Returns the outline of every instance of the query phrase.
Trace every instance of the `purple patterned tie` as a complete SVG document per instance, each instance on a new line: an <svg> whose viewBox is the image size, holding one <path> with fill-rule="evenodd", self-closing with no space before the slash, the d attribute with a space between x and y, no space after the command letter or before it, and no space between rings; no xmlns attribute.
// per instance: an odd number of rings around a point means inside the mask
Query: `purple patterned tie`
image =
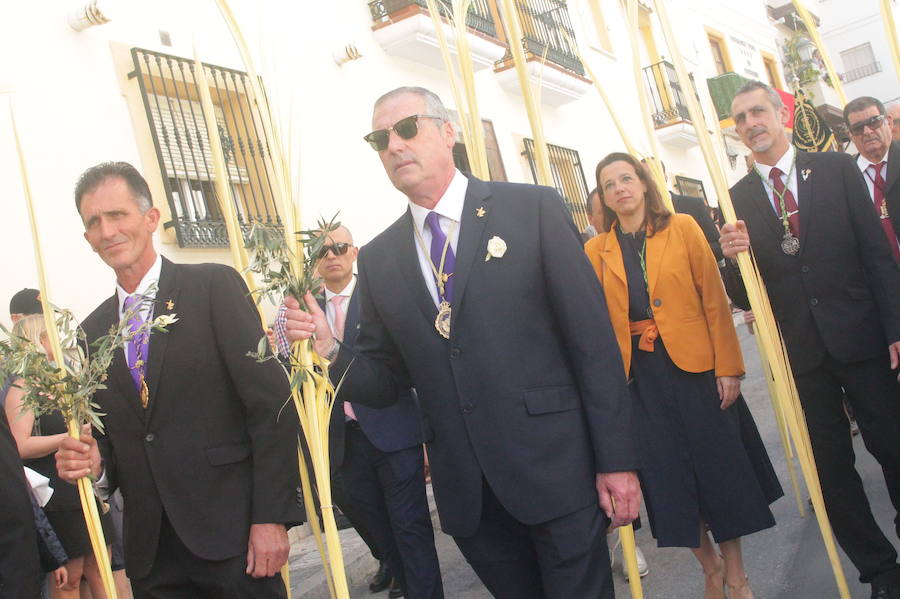
<svg viewBox="0 0 900 599"><path fill-rule="evenodd" d="M426 217L425 222L432 234L430 253L431 260L436 270L441 268L441 258L447 238L440 226L438 213L431 211ZM455 268L455 256L451 246L447 244L447 249L442 272L447 275L453 275ZM445 291L444 296L439 298L442 301L446 301L452 304L453 292L453 286L454 278L450 276L445 283Z"/></svg>
<svg viewBox="0 0 900 599"><path fill-rule="evenodd" d="M140 394L142 381L146 370L149 336L146 329L130 339L127 345L126 352L127 361L136 389ZM133 334L144 325L145 320L140 311L143 298L139 293L127 296L124 302L124 312L133 311L132 317L128 321L128 331Z"/></svg>

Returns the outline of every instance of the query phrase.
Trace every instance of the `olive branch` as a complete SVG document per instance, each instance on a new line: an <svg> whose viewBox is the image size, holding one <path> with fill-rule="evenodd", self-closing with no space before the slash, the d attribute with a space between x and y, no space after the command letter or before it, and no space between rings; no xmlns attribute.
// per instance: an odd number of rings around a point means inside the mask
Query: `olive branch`
<svg viewBox="0 0 900 599"><path fill-rule="evenodd" d="M106 388L107 372L116 352L121 350L135 337L156 332L166 332L168 327L179 320L174 314L161 315L144 323L134 331L129 330L129 321L152 299L147 296L126 312L118 323L111 326L107 334L88 344L85 333L71 311L52 306L63 353L63 360L50 361L44 351L26 338L15 334L0 323L0 329L7 338L0 342L0 381L12 379L22 380L16 385L23 389L23 411L31 411L36 417L59 410L67 422L73 420L81 424L90 423L100 431L104 431L100 406L92 399L96 391Z"/></svg>

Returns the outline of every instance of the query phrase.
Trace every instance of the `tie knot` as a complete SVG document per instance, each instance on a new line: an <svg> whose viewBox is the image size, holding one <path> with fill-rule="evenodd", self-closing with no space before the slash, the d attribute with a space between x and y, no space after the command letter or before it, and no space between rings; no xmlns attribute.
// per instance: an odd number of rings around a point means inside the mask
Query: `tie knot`
<svg viewBox="0 0 900 599"><path fill-rule="evenodd" d="M434 235L442 233L440 226L439 217L438 213L432 211L427 214L425 221L426 224Z"/></svg>
<svg viewBox="0 0 900 599"><path fill-rule="evenodd" d="M345 299L345 296L341 295L334 295L330 300L335 307L341 307L341 306Z"/></svg>
<svg viewBox="0 0 900 599"><path fill-rule="evenodd" d="M142 296L136 293L127 296L124 301L124 310L132 310L139 309L142 300Z"/></svg>
<svg viewBox="0 0 900 599"><path fill-rule="evenodd" d="M875 177L880 177L881 175L882 169L885 164L885 161L882 161L876 164L871 164L870 167L872 170Z"/></svg>
<svg viewBox="0 0 900 599"><path fill-rule="evenodd" d="M783 173L783 171L777 167L772 167L769 176L773 181L776 180L780 181L780 178Z"/></svg>

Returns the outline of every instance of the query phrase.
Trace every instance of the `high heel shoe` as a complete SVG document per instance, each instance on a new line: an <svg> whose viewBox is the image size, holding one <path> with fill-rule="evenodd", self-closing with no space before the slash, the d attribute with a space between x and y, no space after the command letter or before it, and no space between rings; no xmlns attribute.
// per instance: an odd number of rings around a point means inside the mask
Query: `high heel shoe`
<svg viewBox="0 0 900 599"><path fill-rule="evenodd" d="M720 559L718 568L713 572L704 572L705 576L705 582L704 599L726 599L725 590L725 567L724 560Z"/></svg>
<svg viewBox="0 0 900 599"><path fill-rule="evenodd" d="M728 590L728 595L730 599L754 599L754 596L750 588L748 578L745 577L744 582L738 585L734 585L726 583L726 586Z"/></svg>

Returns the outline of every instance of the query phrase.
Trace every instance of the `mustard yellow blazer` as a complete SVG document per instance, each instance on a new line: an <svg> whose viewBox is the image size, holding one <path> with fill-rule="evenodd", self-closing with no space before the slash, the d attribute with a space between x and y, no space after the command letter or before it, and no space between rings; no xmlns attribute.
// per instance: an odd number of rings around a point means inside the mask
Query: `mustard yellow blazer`
<svg viewBox="0 0 900 599"><path fill-rule="evenodd" d="M690 215L674 214L666 228L647 238L646 257L649 295L659 333L671 358L680 369L690 372L714 370L716 376L739 376L744 374L743 360L731 313L715 259L701 230ZM628 291L621 247L614 230L593 238L585 244L585 250L603 286L611 322L622 353L626 375L630 372L632 345L629 323Z"/></svg>

